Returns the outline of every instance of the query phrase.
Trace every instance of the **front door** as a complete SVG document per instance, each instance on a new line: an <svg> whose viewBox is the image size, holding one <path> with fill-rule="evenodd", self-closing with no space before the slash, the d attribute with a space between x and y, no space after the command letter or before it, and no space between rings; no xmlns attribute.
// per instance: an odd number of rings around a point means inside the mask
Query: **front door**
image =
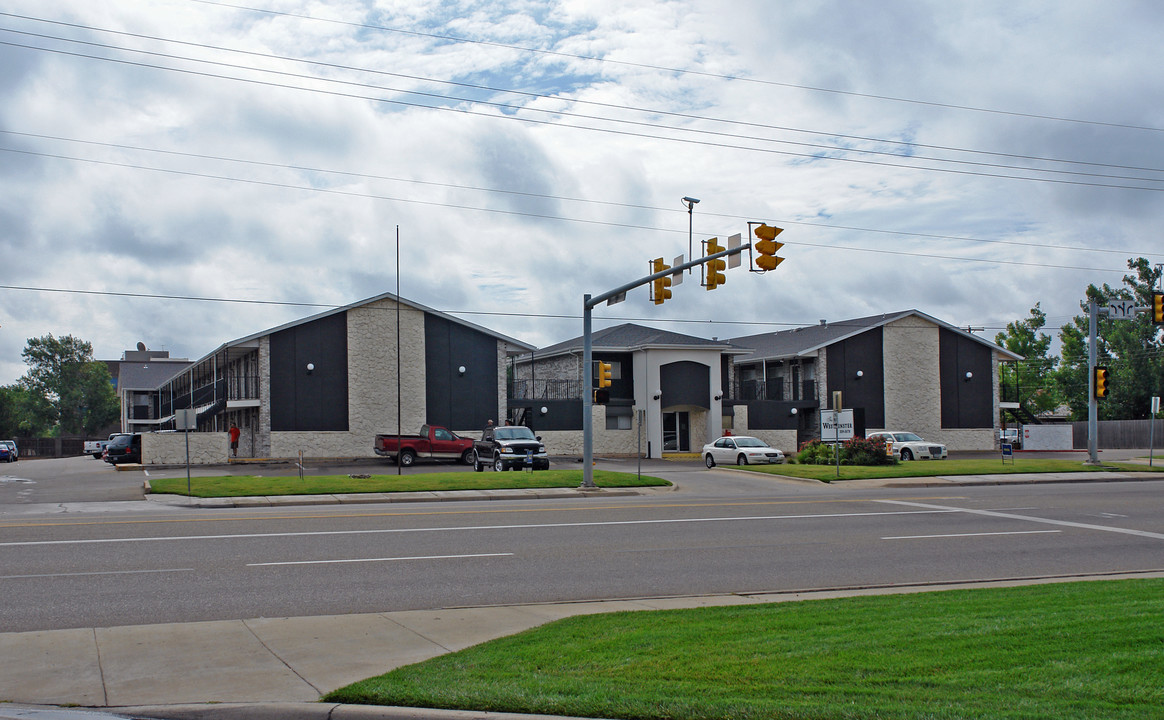
<svg viewBox="0 0 1164 720"><path fill-rule="evenodd" d="M663 452L690 452L689 412L668 412L663 414Z"/></svg>

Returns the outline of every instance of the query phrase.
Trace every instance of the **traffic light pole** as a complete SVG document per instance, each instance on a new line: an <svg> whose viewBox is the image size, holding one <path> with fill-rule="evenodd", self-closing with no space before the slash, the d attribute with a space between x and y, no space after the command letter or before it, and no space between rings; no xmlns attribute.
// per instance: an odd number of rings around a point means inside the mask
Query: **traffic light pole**
<svg viewBox="0 0 1164 720"><path fill-rule="evenodd" d="M593 480L593 423L592 414L593 400L592 325L592 309L599 304L660 278L672 275L714 259L741 253L751 249L751 242L743 245L678 265L631 282L595 297L587 293L584 297L583 330L583 473L582 488L591 489L596 487Z"/></svg>
<svg viewBox="0 0 1164 720"><path fill-rule="evenodd" d="M1089 457L1085 464L1094 465L1099 465L1097 445L1097 399L1095 393L1095 369L1097 365L1097 320L1099 311L1098 304L1092 300L1089 304L1089 334L1088 357L1088 396L1089 400L1088 413L1088 449Z"/></svg>

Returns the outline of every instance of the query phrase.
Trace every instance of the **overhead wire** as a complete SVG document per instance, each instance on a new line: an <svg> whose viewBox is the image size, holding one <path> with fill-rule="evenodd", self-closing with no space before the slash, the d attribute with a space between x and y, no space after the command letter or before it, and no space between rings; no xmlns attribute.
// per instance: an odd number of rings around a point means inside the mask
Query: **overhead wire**
<svg viewBox="0 0 1164 720"><path fill-rule="evenodd" d="M839 95L975 112L1061 122L1157 132L1164 132L1164 128L1106 121L1102 121L1005 110L852 91L697 70L670 67L610 58L602 58L553 50L501 43L496 41L475 40L456 36L395 28L385 26L332 19L211 0L188 0L191 2L252 12L341 25L363 29L403 34L462 43L469 43L502 48L536 54L661 71L674 74L689 75Z"/></svg>
<svg viewBox="0 0 1164 720"><path fill-rule="evenodd" d="M10 13L0 11L0 16L4 16L72 28L164 43L266 59L303 64L332 69L371 74L540 99L564 101L576 105L583 105L694 120L834 138L900 146L908 148L921 148L1051 163L1068 164L1163 173L1164 169L1027 155L914 142L792 127L665 110L589 100L567 96L477 84L381 70L194 42ZM79 40L3 28L8 32L131 52L145 53L195 62L209 62L203 60ZM834 145L805 145L834 150L861 151ZM230 63L233 68L259 69Z"/></svg>
<svg viewBox="0 0 1164 720"><path fill-rule="evenodd" d="M385 87L366 83L307 75L135 49L130 49L64 38L53 38L61 41L214 66L244 70L282 77L466 103L509 110L646 128L703 136L815 148L826 153L806 153L683 137L673 137L605 127L565 123L506 114L485 113L471 108L434 105L291 84L128 60L0 40L2 45L100 61L204 77L348 98L548 126L663 141L782 155L820 161L842 162L981 177L1119 189L1164 192L1164 188L1132 184L1093 182L1060 178L1010 174L847 157L843 154L869 155L972 167L1011 170L1016 172L1098 178L1146 183L1164 183L1163 179L1042 168L923 156L760 137L692 128L660 125L656 123L513 105L489 100L453 97L441 94ZM12 33L45 37L38 34L0 28Z"/></svg>

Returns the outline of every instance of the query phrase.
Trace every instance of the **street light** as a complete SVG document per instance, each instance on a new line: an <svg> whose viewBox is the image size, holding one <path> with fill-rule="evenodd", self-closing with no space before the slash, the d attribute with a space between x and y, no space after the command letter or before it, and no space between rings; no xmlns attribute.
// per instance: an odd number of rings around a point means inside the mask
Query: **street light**
<svg viewBox="0 0 1164 720"><path fill-rule="evenodd" d="M698 204L701 200L686 196L682 198L682 202L687 205L689 216L689 247L688 260L694 259L693 252L693 233L692 229L693 217L693 208L694 204ZM693 268L688 268L689 274L693 272Z"/></svg>

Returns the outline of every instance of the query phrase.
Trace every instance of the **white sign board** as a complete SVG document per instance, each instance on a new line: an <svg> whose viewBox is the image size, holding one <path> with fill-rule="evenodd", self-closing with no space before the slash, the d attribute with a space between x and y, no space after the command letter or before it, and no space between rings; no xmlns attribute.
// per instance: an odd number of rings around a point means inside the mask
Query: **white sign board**
<svg viewBox="0 0 1164 720"><path fill-rule="evenodd" d="M1133 319L1136 313L1135 308L1135 301L1131 300L1109 300L1106 305L1109 316L1114 319Z"/></svg>
<svg viewBox="0 0 1164 720"><path fill-rule="evenodd" d="M854 435L854 428L853 409L836 411L832 410L824 410L820 412L821 430L821 440L825 442L840 442L850 440Z"/></svg>
<svg viewBox="0 0 1164 720"><path fill-rule="evenodd" d="M186 409L180 409L175 411L175 430L197 430L197 411L191 407Z"/></svg>

